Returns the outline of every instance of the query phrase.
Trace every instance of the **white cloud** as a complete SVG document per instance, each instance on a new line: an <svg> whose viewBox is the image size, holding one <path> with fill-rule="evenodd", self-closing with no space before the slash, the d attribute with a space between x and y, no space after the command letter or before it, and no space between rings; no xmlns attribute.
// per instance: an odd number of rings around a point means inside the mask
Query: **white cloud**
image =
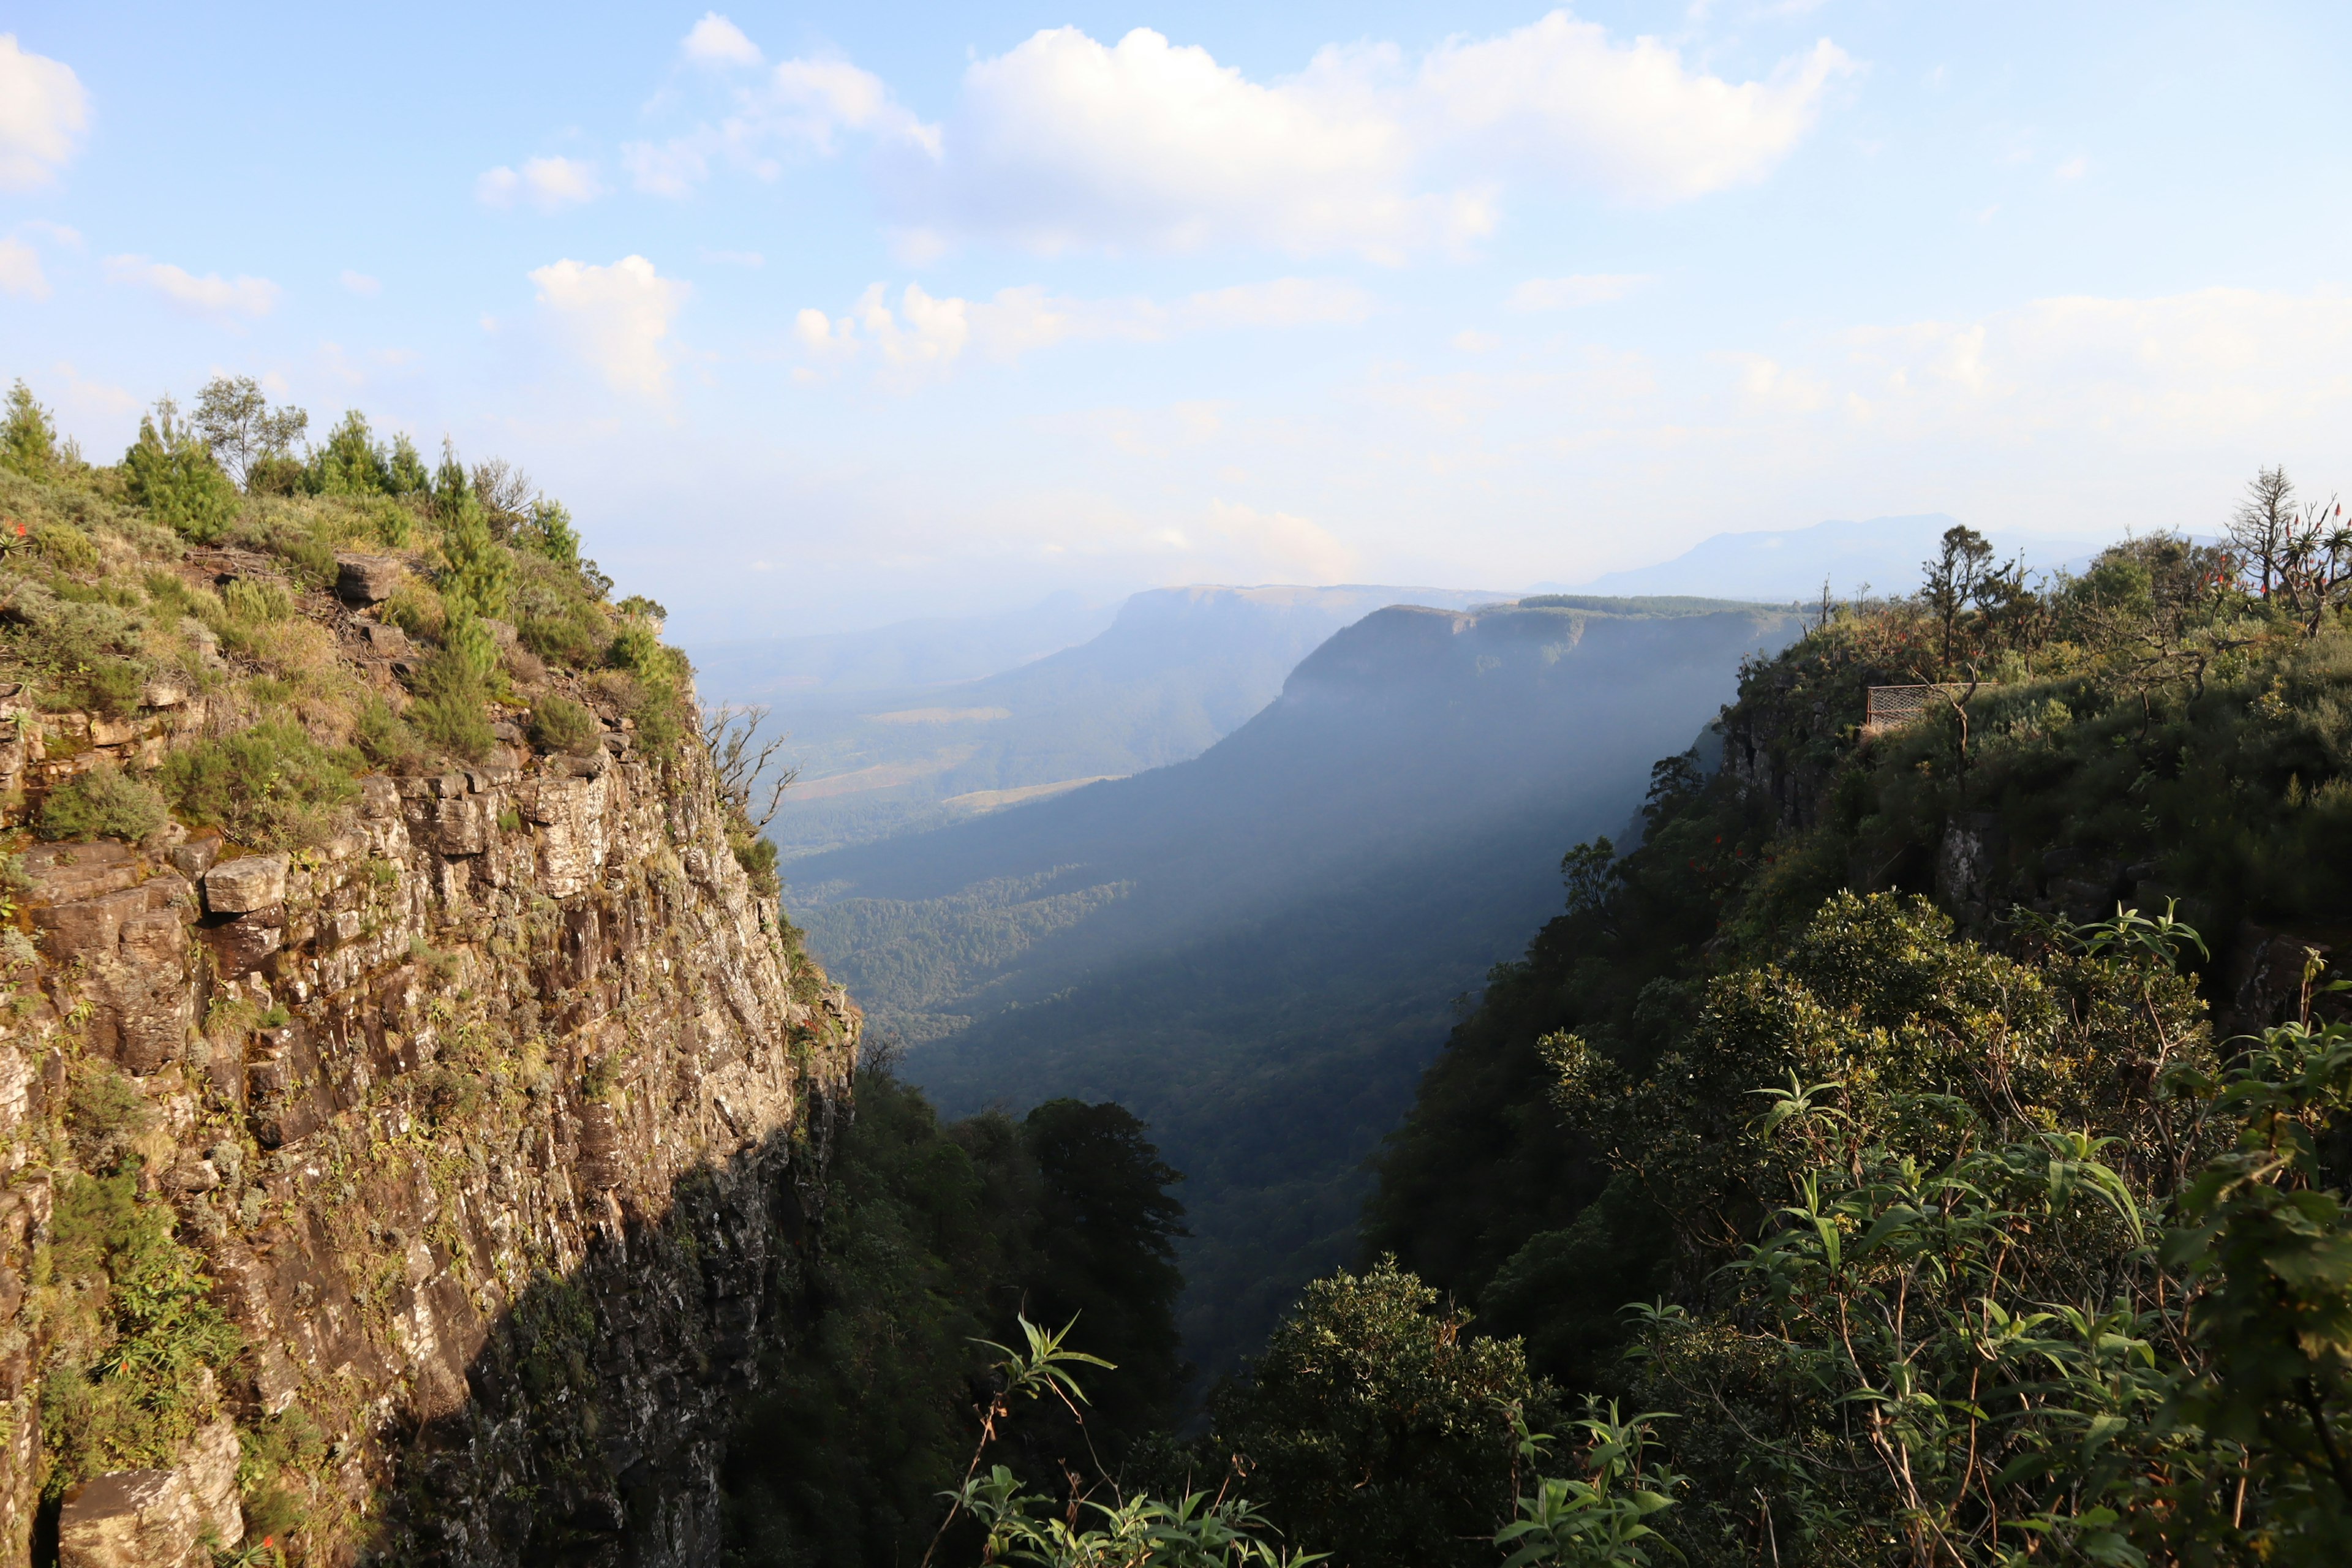
<svg viewBox="0 0 2352 1568"><path fill-rule="evenodd" d="M1557 310L1620 300L1654 280L1650 276L1635 274L1598 274L1528 279L1514 289L1507 302L1510 309L1526 311Z"/></svg>
<svg viewBox="0 0 2352 1568"><path fill-rule="evenodd" d="M1715 76L1653 37L1617 42L1601 27L1559 11L1494 38L1451 38L1412 64L1392 45L1329 46L1296 75L1260 80L1147 27L1104 44L1073 26L1049 29L967 68L953 111L943 124L925 123L871 73L842 58L790 58L769 67L757 82L724 89L725 103L684 134L626 147L624 160L639 189L677 196L694 191L720 162L773 179L787 154L835 155L853 134L871 139L903 256L926 258L961 237L1006 240L1037 250L1192 250L1215 245L1263 246L1302 255L1348 251L1387 262L1431 249L1460 249L1494 231L1506 185L1580 186L1633 205L1666 205L1761 179L1791 153L1818 121L1832 82L1856 68L1826 38L1754 81ZM751 65L759 57L751 41L714 12L682 46L689 59Z"/></svg>
<svg viewBox="0 0 2352 1568"><path fill-rule="evenodd" d="M2053 171L2053 178L2063 182L2069 182L2079 179L2088 172L2090 164L2086 156L2078 154L2058 164Z"/></svg>
<svg viewBox="0 0 2352 1568"><path fill-rule="evenodd" d="M238 317L258 318L270 313L281 291L278 285L268 279L247 276L226 279L215 273L198 277L177 266L133 255L110 257L103 265L110 279L150 289L185 310L224 320Z"/></svg>
<svg viewBox="0 0 2352 1568"><path fill-rule="evenodd" d="M43 219L29 219L16 226L16 232L37 234L61 247L79 252L84 248L84 239L79 231L69 226Z"/></svg>
<svg viewBox="0 0 2352 1568"><path fill-rule="evenodd" d="M1781 63L1768 80L1735 83L1685 67L1677 50L1652 37L1616 45L1600 25L1577 20L1562 9L1502 37L1476 42L1449 41L1424 61L1417 86L1422 105L1486 159L1510 161L1532 172L1591 184L1634 204L1663 205L1759 180L1782 160L1814 125L1828 83L1854 70L1853 61L1828 39Z"/></svg>
<svg viewBox="0 0 2352 1568"><path fill-rule="evenodd" d="M1031 352L1067 342L1154 342L1193 332L1357 324L1369 317L1375 302L1369 291L1342 280L1287 278L1194 293L1168 305L1146 299L1092 300L1053 295L1038 285L1007 289L984 302L931 296L915 283L905 286L897 312L888 307L885 284L870 284L848 313L836 318L813 307L799 311L794 333L814 361L836 363L855 357L868 342L902 387L926 378L919 373L945 371L971 346L992 360L1007 363Z"/></svg>
<svg viewBox="0 0 2352 1568"><path fill-rule="evenodd" d="M576 353L601 373L614 388L657 400L667 398L672 358L669 341L672 323L692 290L685 281L659 277L653 262L633 254L607 266L593 266L565 258L533 270L527 276L538 287L538 298Z"/></svg>
<svg viewBox="0 0 2352 1568"><path fill-rule="evenodd" d="M1466 329L1454 334L1449 341L1452 346L1464 353L1481 353L1491 352L1502 346L1503 340L1496 334L1475 329Z"/></svg>
<svg viewBox="0 0 2352 1568"><path fill-rule="evenodd" d="M604 193L601 179L594 163L558 156L535 158L526 161L520 171L502 165L485 172L476 180L476 198L483 205L499 210L510 210L520 200L544 214L591 202Z"/></svg>
<svg viewBox="0 0 2352 1568"><path fill-rule="evenodd" d="M624 147L623 161L638 190L680 198L709 179L713 161L726 162L765 180L782 172L782 153L832 155L845 132L860 132L936 157L940 132L897 102L880 79L840 58L792 58L778 62L755 82L730 89L725 112L663 142L639 142ZM755 64L758 49L729 23L726 26L751 54L729 58L736 64ZM706 16L683 46L689 58L707 61L695 42L713 17Z"/></svg>
<svg viewBox="0 0 2352 1568"><path fill-rule="evenodd" d="M680 47L682 55L690 62L709 67L740 66L755 67L761 63L762 56L756 45L726 16L714 11L707 13L689 31Z"/></svg>
<svg viewBox="0 0 2352 1568"><path fill-rule="evenodd" d="M2136 300L2078 296L2044 299L1977 321L1861 328L1843 335L1844 363L1818 367L1841 380L1859 403L1849 407L1887 431L1963 430L1986 442L2031 442L2072 432L2080 438L2150 447L2281 439L2352 415L2352 297L2332 292L2305 295L2217 287L2184 294Z"/></svg>
<svg viewBox="0 0 2352 1568"><path fill-rule="evenodd" d="M1198 47L1181 47L1142 27L1108 47L1072 26L1040 32L1007 53L968 68L960 110L946 130L946 157L935 171L901 170L900 200L914 221L959 232L1000 235L1045 251L1102 246L1181 250L1234 239L1298 251L1356 249L1391 257L1431 241L1455 244L1487 233L1494 216L1480 192L1416 193L1409 184L1415 149L1395 112L1365 88L1366 63L1328 51L1303 77L1270 85L1252 82Z"/></svg>
<svg viewBox="0 0 2352 1568"><path fill-rule="evenodd" d="M50 294L50 288L40 264L39 257L31 246L13 237L0 237L0 292L37 300L45 299Z"/></svg>
<svg viewBox="0 0 2352 1568"><path fill-rule="evenodd" d="M1264 82L1141 27L1108 47L1072 26L1040 32L1004 55L971 65L938 159L898 164L893 189L901 217L919 231L1007 238L1045 252L1090 247L1186 250L1219 243L1261 244L1298 253L1352 251L1387 261L1421 249L1457 247L1492 232L1506 180L1583 186L1640 205L1677 202L1760 179L1791 152L1817 121L1830 83L1855 68L1825 38L1760 81L1733 82L1686 65L1674 47L1648 37L1622 44L1563 11L1496 38L1447 40L1410 70L1393 46L1328 47L1297 76Z"/></svg>
<svg viewBox="0 0 2352 1568"><path fill-rule="evenodd" d="M381 279L353 269L345 269L341 273L340 280L343 288L352 294L364 298L374 298L382 292Z"/></svg>
<svg viewBox="0 0 2352 1568"><path fill-rule="evenodd" d="M14 34L0 34L0 189L26 189L47 184L71 155L88 121L88 96L75 72L62 62L24 50Z"/></svg>
<svg viewBox="0 0 2352 1568"><path fill-rule="evenodd" d="M1342 582L1356 570L1359 555L1326 530L1304 517L1279 511L1261 511L1244 505L1213 499L1205 525L1211 534L1243 547L1247 555L1276 574L1300 576L1312 583Z"/></svg>

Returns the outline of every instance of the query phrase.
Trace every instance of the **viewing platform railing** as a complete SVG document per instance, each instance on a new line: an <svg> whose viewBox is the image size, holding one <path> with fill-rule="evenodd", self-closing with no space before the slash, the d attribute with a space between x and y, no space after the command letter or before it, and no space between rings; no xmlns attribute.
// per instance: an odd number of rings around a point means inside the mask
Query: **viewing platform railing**
<svg viewBox="0 0 2352 1568"><path fill-rule="evenodd" d="M1862 733L1874 735L1902 727L1969 692L1971 689L1983 689L1993 682L1955 682L1932 684L1893 686L1874 686L1868 689L1866 713Z"/></svg>

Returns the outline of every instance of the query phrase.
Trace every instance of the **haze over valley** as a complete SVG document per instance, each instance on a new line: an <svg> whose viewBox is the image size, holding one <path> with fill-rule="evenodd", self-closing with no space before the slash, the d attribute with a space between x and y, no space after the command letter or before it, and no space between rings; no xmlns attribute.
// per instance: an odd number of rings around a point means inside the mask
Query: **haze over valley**
<svg viewBox="0 0 2352 1568"><path fill-rule="evenodd" d="M1893 5L1853 0L1570 0L1041 8L1024 0L355 7L16 0L0 17L0 1568L2336 1568L2352 1552L2352 532L2351 8L2317 0Z"/></svg>

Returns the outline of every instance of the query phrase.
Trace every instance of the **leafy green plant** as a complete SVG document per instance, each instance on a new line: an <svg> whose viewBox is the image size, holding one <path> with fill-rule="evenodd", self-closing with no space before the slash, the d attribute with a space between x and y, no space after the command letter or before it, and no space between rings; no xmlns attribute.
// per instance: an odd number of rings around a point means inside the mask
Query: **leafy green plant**
<svg viewBox="0 0 2352 1568"><path fill-rule="evenodd" d="M247 625L263 626L284 622L295 613L292 601L284 587L277 583L239 577L222 586L221 598L230 618Z"/></svg>
<svg viewBox="0 0 2352 1568"><path fill-rule="evenodd" d="M326 836L334 809L357 798L356 774L364 761L355 752L322 746L297 723L271 719L243 731L170 752L158 776L163 793L189 821L219 826L234 838L247 844L289 847L315 841Z"/></svg>
<svg viewBox="0 0 2352 1568"><path fill-rule="evenodd" d="M57 1279L74 1283L74 1308L90 1318L89 1332L63 1336L67 1357L48 1370L40 1392L42 1440L49 1463L43 1493L54 1498L88 1475L171 1462L213 1409L211 1392L241 1347L241 1336L211 1299L212 1283L199 1256L175 1240L176 1219L168 1204L139 1196L134 1173L75 1177L59 1184L50 1261Z"/></svg>
<svg viewBox="0 0 2352 1568"><path fill-rule="evenodd" d="M153 415L142 417L138 439L121 461L129 495L162 522L197 544L217 542L235 518L240 503L235 485L220 469L204 442L178 423L176 406L167 398L159 403Z"/></svg>
<svg viewBox="0 0 2352 1568"><path fill-rule="evenodd" d="M1246 1458L1261 1505L1292 1539L1313 1542L1357 1568L1486 1563L1485 1543L1510 1511L1509 1473L1514 1437L1504 1410L1526 1407L1535 1396L1519 1342L1472 1337L1465 1314L1440 1310L1438 1293L1387 1258L1360 1275L1341 1271L1314 1282L1269 1339L1247 1382L1224 1390L1213 1405L1217 1441Z"/></svg>
<svg viewBox="0 0 2352 1568"><path fill-rule="evenodd" d="M531 710L529 733L533 743L544 751L584 755L595 750L600 743L601 731L593 715L583 705L560 696L550 696L535 703Z"/></svg>
<svg viewBox="0 0 2352 1568"><path fill-rule="evenodd" d="M0 467L36 479L47 478L58 465L59 457L55 427L47 410L36 400L24 380L16 380L5 399L6 416L0 418Z"/></svg>
<svg viewBox="0 0 2352 1568"><path fill-rule="evenodd" d="M406 715L409 724L427 743L446 753L474 762L485 757L497 742L485 713L488 692L479 672L464 653L454 647L443 647L427 659L415 677L417 698Z"/></svg>
<svg viewBox="0 0 2352 1568"><path fill-rule="evenodd" d="M1000 1463L981 1473L981 1463L1018 1401L1053 1397L1075 1415L1087 1398L1074 1369L1084 1364L1110 1369L1111 1363L1066 1345L1073 1323L1053 1331L1022 1318L1017 1319L1025 1343L1016 1348L982 1341L1000 1355L992 1369L991 1396L981 1411L981 1436L959 1488L944 1495L950 1505L921 1562L927 1567L958 1519L970 1517L982 1528L982 1562L1026 1562L1054 1568L1304 1568L1324 1554L1285 1552L1262 1537L1271 1523L1245 1500L1188 1491L1172 1503L1114 1489L1108 1503L1080 1495L1066 1504L1025 1489L1015 1471Z"/></svg>
<svg viewBox="0 0 2352 1568"><path fill-rule="evenodd" d="M422 742L405 720L380 697L371 696L362 705L353 725L354 744L371 761L386 767L398 768L412 763L423 753Z"/></svg>
<svg viewBox="0 0 2352 1568"><path fill-rule="evenodd" d="M1518 1518L1496 1534L1496 1544L1512 1549L1501 1568L1532 1568L1538 1564L1572 1568L1643 1568L1675 1550L1648 1521L1671 1507L1682 1479L1664 1466L1653 1466L1647 1457L1655 1414L1622 1418L1617 1405L1587 1397L1587 1414L1574 1425L1585 1436L1582 1478L1538 1477L1532 1489L1514 1497ZM1519 1407L1505 1410L1517 1439L1520 1465L1534 1474L1550 1458L1551 1435L1531 1431Z"/></svg>
<svg viewBox="0 0 2352 1568"><path fill-rule="evenodd" d="M111 763L103 763L54 788L41 805L37 826L43 838L78 840L113 837L136 842L161 827L168 816L164 797L152 784L126 773Z"/></svg>

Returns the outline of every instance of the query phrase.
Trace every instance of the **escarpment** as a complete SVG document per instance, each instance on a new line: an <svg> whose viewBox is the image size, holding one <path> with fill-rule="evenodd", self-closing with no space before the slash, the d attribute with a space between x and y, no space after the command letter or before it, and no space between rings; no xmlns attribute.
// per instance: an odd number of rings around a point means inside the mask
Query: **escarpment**
<svg viewBox="0 0 2352 1568"><path fill-rule="evenodd" d="M561 604L532 596L551 568L522 548L385 525L354 572L316 544L352 520L326 510L280 550L188 549L136 516L91 507L58 552L0 561L0 651L23 679L0 704L0 818L15 909L0 953L0 1562L181 1565L266 1542L291 1562L713 1563L719 1554L719 1474L729 1418L793 1297L835 1124L846 1111L860 1015L801 950L729 785L693 731L686 673L635 615L607 607L591 565ZM464 613L467 553L505 556L516 621ZM102 640L85 663L124 667L103 679L34 658L79 616ZM145 589L88 586L103 566Z"/></svg>

